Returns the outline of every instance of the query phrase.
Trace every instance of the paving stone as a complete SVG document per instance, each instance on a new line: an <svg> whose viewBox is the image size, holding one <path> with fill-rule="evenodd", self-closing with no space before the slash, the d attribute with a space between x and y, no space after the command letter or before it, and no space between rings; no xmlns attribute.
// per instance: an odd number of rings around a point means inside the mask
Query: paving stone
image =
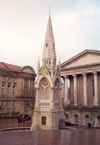
<svg viewBox="0 0 100 145"><path fill-rule="evenodd" d="M93 130L89 129L91 130L63 130L47 131L16 131L0 132L0 145L100 145L100 130L92 129Z"/></svg>

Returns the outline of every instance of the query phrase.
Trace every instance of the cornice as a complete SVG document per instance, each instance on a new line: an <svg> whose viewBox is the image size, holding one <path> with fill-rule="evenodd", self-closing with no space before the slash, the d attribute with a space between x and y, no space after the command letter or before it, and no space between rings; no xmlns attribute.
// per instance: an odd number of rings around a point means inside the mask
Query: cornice
<svg viewBox="0 0 100 145"><path fill-rule="evenodd" d="M73 61L77 60L82 56L86 55L88 53L100 54L100 51L96 50L93 50L87 49L78 54L68 60L61 64L61 68L66 65L71 63Z"/></svg>
<svg viewBox="0 0 100 145"><path fill-rule="evenodd" d="M62 69L61 67L61 71L70 70L72 69L83 68L94 66L99 66L100 64L100 63L92 63L94 64L89 64L83 65L72 67Z"/></svg>

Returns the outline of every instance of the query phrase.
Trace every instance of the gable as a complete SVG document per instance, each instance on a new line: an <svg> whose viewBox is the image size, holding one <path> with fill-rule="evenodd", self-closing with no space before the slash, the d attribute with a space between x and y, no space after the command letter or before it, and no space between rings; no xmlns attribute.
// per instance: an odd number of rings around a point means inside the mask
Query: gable
<svg viewBox="0 0 100 145"><path fill-rule="evenodd" d="M35 74L36 76L34 69L30 66L25 66L19 70L22 72L27 72L25 73Z"/></svg>
<svg viewBox="0 0 100 145"><path fill-rule="evenodd" d="M86 54L77 58L73 60L68 62L69 63L65 62L67 63L61 68L68 68L73 67L84 66L90 64L100 63L100 54L92 53L86 53Z"/></svg>

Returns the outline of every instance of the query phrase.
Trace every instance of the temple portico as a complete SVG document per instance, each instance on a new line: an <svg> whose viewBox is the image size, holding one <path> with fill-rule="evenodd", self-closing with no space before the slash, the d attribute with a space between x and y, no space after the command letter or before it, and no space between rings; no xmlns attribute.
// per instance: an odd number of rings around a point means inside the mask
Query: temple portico
<svg viewBox="0 0 100 145"><path fill-rule="evenodd" d="M82 85L80 86L81 88L80 92L81 91L83 92L81 97L83 97L83 105L85 106L89 105L89 103L87 104L88 97L93 97L92 101L93 99L93 101L91 105L96 106L98 106L98 82L99 84L98 79L98 73L100 72L96 71L92 71L90 72L80 72L82 73L78 72L73 74L64 74L64 76L62 76L64 84L63 87L64 85L64 99L67 104L68 102L68 100L72 100L71 97L73 98L73 102L70 103L73 103L75 106L79 104L78 100L77 99L78 95L77 97L78 93L78 88L79 86L77 84L78 79L79 81L78 76L81 76ZM91 96L88 96L87 87L88 87L87 85L88 85L87 78L91 76L92 77L90 81L91 81L91 86L90 85L89 87L91 87L91 92L90 91ZM72 97L71 91L73 92L73 96ZM69 83L68 81L69 79ZM71 93L68 93L69 92Z"/></svg>
<svg viewBox="0 0 100 145"><path fill-rule="evenodd" d="M94 50L84 50L84 51L80 53L72 58L61 64L61 76L63 79L63 83L64 105L66 105L66 110L68 110L69 108L69 111L66 111L66 115L65 116L67 115L67 121L71 121L69 122L74 123L81 125L87 125L90 120L93 127L94 126L100 126L100 83L100 51ZM70 116L70 112L71 110L71 114Z"/></svg>

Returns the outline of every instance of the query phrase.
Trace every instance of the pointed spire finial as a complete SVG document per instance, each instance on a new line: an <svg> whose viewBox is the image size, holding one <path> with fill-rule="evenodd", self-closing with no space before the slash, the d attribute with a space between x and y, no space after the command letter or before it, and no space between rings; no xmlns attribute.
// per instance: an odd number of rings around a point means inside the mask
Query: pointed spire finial
<svg viewBox="0 0 100 145"><path fill-rule="evenodd" d="M60 64L60 56L59 58L59 66Z"/></svg>
<svg viewBox="0 0 100 145"><path fill-rule="evenodd" d="M38 62L37 67L37 71L38 73L40 69L40 65L39 54L38 56Z"/></svg>
<svg viewBox="0 0 100 145"><path fill-rule="evenodd" d="M61 73L61 68L60 57L59 58L59 70Z"/></svg>
<svg viewBox="0 0 100 145"><path fill-rule="evenodd" d="M51 12L51 6L49 4L49 16Z"/></svg>

